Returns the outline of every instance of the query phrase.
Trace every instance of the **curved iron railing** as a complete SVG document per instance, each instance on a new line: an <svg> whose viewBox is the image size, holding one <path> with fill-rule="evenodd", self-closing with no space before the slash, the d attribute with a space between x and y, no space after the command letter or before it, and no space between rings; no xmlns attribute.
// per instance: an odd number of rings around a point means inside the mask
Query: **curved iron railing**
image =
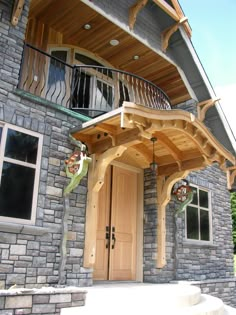
<svg viewBox="0 0 236 315"><path fill-rule="evenodd" d="M38 49L26 43L25 45L20 77L19 88L50 101L58 104L70 109L84 114L93 117L110 111L121 106L124 101L132 102L138 104L151 108L169 110L171 109L170 103L168 97L161 89L151 82L133 74L115 69L94 65L76 65L72 66L61 60Z"/></svg>

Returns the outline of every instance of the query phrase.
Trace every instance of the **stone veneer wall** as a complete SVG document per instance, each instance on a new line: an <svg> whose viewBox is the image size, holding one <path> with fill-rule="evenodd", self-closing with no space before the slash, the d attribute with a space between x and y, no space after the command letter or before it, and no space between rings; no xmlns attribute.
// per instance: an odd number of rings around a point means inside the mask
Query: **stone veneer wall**
<svg viewBox="0 0 236 315"><path fill-rule="evenodd" d="M177 242L175 242L175 206L174 201L170 202L167 208L166 215L166 223L167 227L166 242L167 264L162 270L155 267L156 261L156 232L157 216L156 193L156 185L155 180L149 170L145 170L145 213L144 236L144 281L151 282L165 282L175 279L184 280L182 279L190 280L221 279L233 277L233 256L232 227L229 192L227 191L226 176L216 165L214 165L203 170L191 173L187 179L191 183L207 189L211 192L212 222L213 243L208 245L199 243L195 243L187 241L184 234L185 228L184 214L180 214L177 219L177 227L178 231L177 238Z"/></svg>
<svg viewBox="0 0 236 315"><path fill-rule="evenodd" d="M13 0L0 1L0 121L4 122L43 134L43 145L36 219L36 223L32 226L0 222L0 255L1 259L0 270L0 288L8 288L14 284L27 287L38 287L57 284L59 277L58 272L59 268L61 233L63 210L63 189L68 180L64 171L64 161L71 153L73 148L68 141L68 133L70 129L81 124L79 120L50 107L38 104L34 101L20 97L16 92L23 48L23 43L28 14L29 0L25 1L24 9L19 24L15 28L10 23ZM79 186L70 196L70 213L68 225L68 245L66 271L67 285L83 286L91 285L91 270L83 268L84 233L85 225L85 211L87 188L87 180L83 179Z"/></svg>
<svg viewBox="0 0 236 315"><path fill-rule="evenodd" d="M32 314L37 315L46 314L60 315L62 310L67 308L74 307L84 306L85 302L86 292L77 288L70 287L66 288L44 288L36 290L20 289L4 290L0 290L0 314L5 315L17 315Z"/></svg>

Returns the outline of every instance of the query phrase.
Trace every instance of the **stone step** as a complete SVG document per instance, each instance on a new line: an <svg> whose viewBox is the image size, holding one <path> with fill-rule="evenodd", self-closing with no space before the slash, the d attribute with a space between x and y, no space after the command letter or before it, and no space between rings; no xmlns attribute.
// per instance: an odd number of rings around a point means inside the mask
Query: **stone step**
<svg viewBox="0 0 236 315"><path fill-rule="evenodd" d="M220 299L209 295L201 294L200 288L193 286L184 284L153 284L117 283L115 284L96 285L89 288L83 288L87 290L86 305L83 307L78 308L64 309L61 311L61 315L76 315L74 314L89 315L96 313L106 315L144 314L148 313L152 313L156 310L159 315L168 315L172 314L179 315L236 315L235 309L227 307L224 304Z"/></svg>
<svg viewBox="0 0 236 315"><path fill-rule="evenodd" d="M236 309L231 307L227 305L223 306L225 307L225 310L224 315L236 315Z"/></svg>

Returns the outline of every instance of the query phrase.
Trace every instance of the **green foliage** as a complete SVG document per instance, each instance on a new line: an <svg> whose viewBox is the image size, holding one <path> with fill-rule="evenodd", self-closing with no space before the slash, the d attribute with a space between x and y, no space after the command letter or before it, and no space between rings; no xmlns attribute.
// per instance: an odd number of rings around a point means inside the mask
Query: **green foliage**
<svg viewBox="0 0 236 315"><path fill-rule="evenodd" d="M233 235L234 249L234 253L236 253L236 192L232 193L231 194L231 203L232 217L233 231Z"/></svg>

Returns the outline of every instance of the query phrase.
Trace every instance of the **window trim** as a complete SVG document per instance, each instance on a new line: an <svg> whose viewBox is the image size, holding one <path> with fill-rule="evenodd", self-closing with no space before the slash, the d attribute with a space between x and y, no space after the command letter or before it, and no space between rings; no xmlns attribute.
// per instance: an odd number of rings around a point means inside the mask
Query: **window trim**
<svg viewBox="0 0 236 315"><path fill-rule="evenodd" d="M208 193L208 208L202 207L199 206L201 205L194 205L190 203L187 206L184 212L185 212L184 219L185 217L185 223L184 240L182 240L186 243L193 244L197 244L201 245L206 244L204 245L209 245L213 244L213 239L212 220L212 204L211 199L212 201L211 195L211 191L208 189L200 186L198 185L192 184L189 186L196 188L198 192L198 203L199 201L199 189ZM193 207L198 209L198 221L199 231L197 232L200 232L200 210L201 208L204 210L208 211L209 219L209 240L205 240L197 239L198 240L188 238L187 235L187 207L189 206L193 206Z"/></svg>
<svg viewBox="0 0 236 315"><path fill-rule="evenodd" d="M15 223L20 223L30 225L35 224L36 218L37 203L39 187L40 172L43 142L43 135L33 131L23 128L6 123L0 121L0 125L3 129L2 135L0 143L0 183L1 185L2 171L3 161L14 163L14 164L24 166L35 169L34 187L33 190L32 198L31 215L31 219L27 220L28 219L23 219L4 216L0 216L0 221L4 222ZM9 158L4 156L5 152L5 148L7 137L7 133L8 129L10 129L30 135L38 138L38 146L36 162L35 164Z"/></svg>

